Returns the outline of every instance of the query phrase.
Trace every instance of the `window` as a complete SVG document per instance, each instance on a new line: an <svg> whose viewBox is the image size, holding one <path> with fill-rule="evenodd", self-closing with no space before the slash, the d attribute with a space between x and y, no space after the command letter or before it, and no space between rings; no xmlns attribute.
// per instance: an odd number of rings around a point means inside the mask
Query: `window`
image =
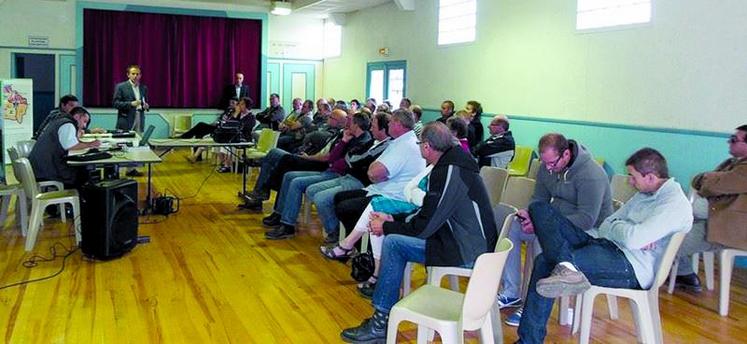
<svg viewBox="0 0 747 344"><path fill-rule="evenodd" d="M439 0L438 45L444 45L456 43L471 42L475 40L476 32L476 0Z"/></svg>
<svg viewBox="0 0 747 344"><path fill-rule="evenodd" d="M406 96L406 61L394 61L392 62L385 62L369 63L367 69L367 98L375 98L379 105L384 100L388 100L397 109L402 98Z"/></svg>
<svg viewBox="0 0 747 344"><path fill-rule="evenodd" d="M342 35L342 27L333 23L331 20L326 20L324 26L324 32L323 55L325 58L332 57L337 57L341 55Z"/></svg>
<svg viewBox="0 0 747 344"><path fill-rule="evenodd" d="M577 5L577 21L576 26L577 30L591 29L634 24L647 23L651 21L651 0L578 0Z"/></svg>

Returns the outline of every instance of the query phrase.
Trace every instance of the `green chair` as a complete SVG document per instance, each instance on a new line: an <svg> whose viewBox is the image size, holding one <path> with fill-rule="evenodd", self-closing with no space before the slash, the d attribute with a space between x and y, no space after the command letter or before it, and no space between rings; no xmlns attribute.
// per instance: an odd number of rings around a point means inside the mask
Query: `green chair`
<svg viewBox="0 0 747 344"><path fill-rule="evenodd" d="M509 164L507 168L511 176L525 176L528 174L533 154L533 149L529 147L525 146L515 146L515 154L513 160Z"/></svg>
<svg viewBox="0 0 747 344"><path fill-rule="evenodd" d="M276 147L280 135L280 131L274 131L271 129L266 128L261 130L257 143L256 148L251 148L246 150L246 160L258 160L264 158L270 150Z"/></svg>
<svg viewBox="0 0 747 344"><path fill-rule="evenodd" d="M476 261L465 294L443 288L430 284L422 286L395 304L390 313L387 334L387 343L391 344L396 343L398 324L404 320L418 324L418 343L424 343L431 329L437 331L440 335L443 343L463 343L463 331L480 330L481 343L492 343L497 339L502 340L501 325L495 326L493 316L499 317L493 311L506 258L513 245L509 239L503 239L498 243L496 252L481 254Z"/></svg>

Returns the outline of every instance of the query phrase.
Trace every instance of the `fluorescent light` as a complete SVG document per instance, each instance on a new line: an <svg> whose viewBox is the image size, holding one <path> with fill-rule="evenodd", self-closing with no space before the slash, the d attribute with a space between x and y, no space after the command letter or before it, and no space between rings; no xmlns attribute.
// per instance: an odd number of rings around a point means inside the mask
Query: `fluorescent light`
<svg viewBox="0 0 747 344"><path fill-rule="evenodd" d="M288 2L274 1L273 0L271 10L271 14L277 15L281 16L290 15L292 11L292 4Z"/></svg>

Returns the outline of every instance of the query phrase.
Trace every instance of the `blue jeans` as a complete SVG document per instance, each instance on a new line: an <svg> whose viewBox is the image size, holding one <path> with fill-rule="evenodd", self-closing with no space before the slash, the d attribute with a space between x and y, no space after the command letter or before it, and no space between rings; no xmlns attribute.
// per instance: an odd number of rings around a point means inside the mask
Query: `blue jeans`
<svg viewBox="0 0 747 344"><path fill-rule="evenodd" d="M373 297L373 305L376 310L388 314L393 306L399 299L400 293L405 267L408 262L412 262L424 264L425 260L425 240L414 237L396 234L386 236L383 243L380 272Z"/></svg>
<svg viewBox="0 0 747 344"><path fill-rule="evenodd" d="M255 184L254 191L256 192L269 191L269 186L268 188L267 183L273 171L283 156L291 154L281 149L273 148L275 149L270 150L266 156L262 160L261 168L260 169L260 173Z"/></svg>
<svg viewBox="0 0 747 344"><path fill-rule="evenodd" d="M294 171L284 174L281 188L276 198L274 212L281 214L281 222L288 225L295 225L301 208L302 198L307 187L313 184L324 181L336 178L340 175L333 172Z"/></svg>
<svg viewBox="0 0 747 344"><path fill-rule="evenodd" d="M339 221L335 213L334 204L334 197L338 192L363 188L363 184L353 176L345 175L340 177L333 179L313 184L307 187L306 192L307 198L313 201L316 206L318 216L323 226L324 230L327 235L333 235L338 229Z"/></svg>
<svg viewBox="0 0 747 344"><path fill-rule="evenodd" d="M541 250L534 234L525 233L518 222L514 221L509 229L508 238L514 245L513 249L509 252L503 272L501 286L502 284L501 294L507 297L518 298L522 297L521 292L521 288L523 280L522 276L521 255L521 243L526 241L527 247L533 246L534 257L540 254Z"/></svg>
<svg viewBox="0 0 747 344"><path fill-rule="evenodd" d="M635 289L640 289L633 269L622 251L612 242L606 239L595 239L582 230L576 227L547 202L534 202L529 207L529 213L535 228L535 233L543 251L535 260L531 279L518 332L521 343L543 343L546 333L546 324L552 310L554 299L546 298L536 293L536 284L538 280L549 276L557 264L564 261L574 264L579 271L583 272L591 284L604 287Z"/></svg>

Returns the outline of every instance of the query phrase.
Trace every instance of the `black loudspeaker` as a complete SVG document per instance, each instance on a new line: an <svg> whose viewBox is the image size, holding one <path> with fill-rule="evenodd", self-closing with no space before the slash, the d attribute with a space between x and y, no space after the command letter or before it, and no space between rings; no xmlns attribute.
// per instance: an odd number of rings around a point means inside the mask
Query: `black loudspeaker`
<svg viewBox="0 0 747 344"><path fill-rule="evenodd" d="M108 260L120 257L134 248L137 243L138 231L138 213L137 202L138 192L137 181L130 179L120 179L100 182L83 187L80 194L82 227L81 238L81 250L88 257L101 260Z"/></svg>

